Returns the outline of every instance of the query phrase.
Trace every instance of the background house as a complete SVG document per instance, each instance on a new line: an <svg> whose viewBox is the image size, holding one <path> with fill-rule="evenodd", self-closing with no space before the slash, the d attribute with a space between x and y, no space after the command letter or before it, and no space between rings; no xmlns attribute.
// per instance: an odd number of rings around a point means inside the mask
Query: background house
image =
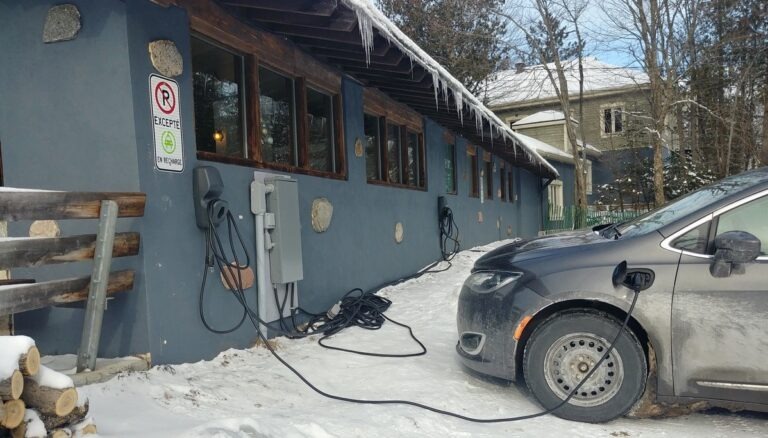
<svg viewBox="0 0 768 438"><path fill-rule="evenodd" d="M649 122L649 82L646 74L637 69L607 64L592 57L583 59L584 75L584 90L582 104L583 120L578 116L580 111L578 61L567 61L563 65L568 81L571 106L570 118L578 123L577 135L584 135L579 140L600 152L599 156L593 153L595 160L591 170L593 187L612 182L626 171L626 166L635 164L651 156ZM543 65L527 66L518 63L515 69L500 72L487 86L484 97L489 107L514 129L528 136L545 142L560 149L563 144L568 150L564 119L556 92ZM598 192L594 190L589 199L590 203L598 201ZM565 191L574 192L566 184ZM547 65L554 71L554 64Z"/></svg>
<svg viewBox="0 0 768 438"><path fill-rule="evenodd" d="M7 186L76 191L139 191L148 194L144 218L126 221L123 225L142 234L140 256L114 262L138 272L133 292L109 301L99 350L104 357L150 352L154 363L176 363L209 358L226 348L250 346L257 335L246 325L223 337L204 330L198 310L198 293L204 270L205 249L203 231L196 226L191 171L202 164L219 169L225 186L224 195L252 251L256 236L248 189L255 172L290 176L297 181L304 276L297 286L301 308L323 313L351 288L368 289L409 274L440 258L437 199L445 195L459 229L463 248L508 237L536 235L541 226L542 181L559 175L545 159L514 137L509 127L366 1L240 2L196 0L72 0L65 5L49 0L0 0L0 50L7 61L0 70L0 134L3 180ZM81 308L51 308L15 315L15 332L33 336L45 354L76 352L83 317ZM179 113L179 138L163 138L164 152L156 147L154 107L169 89L149 86L157 80L177 83L178 95L163 103ZM217 328L234 324L243 309L211 275L204 310ZM325 231L313 228L313 205L324 198L334 207L330 225ZM41 274L14 269L13 276L39 279L80 275L55 265ZM27 234L28 223L11 223L10 236ZM171 172L160 164L170 151L178 155ZM77 234L76 224L60 223L63 234Z"/></svg>

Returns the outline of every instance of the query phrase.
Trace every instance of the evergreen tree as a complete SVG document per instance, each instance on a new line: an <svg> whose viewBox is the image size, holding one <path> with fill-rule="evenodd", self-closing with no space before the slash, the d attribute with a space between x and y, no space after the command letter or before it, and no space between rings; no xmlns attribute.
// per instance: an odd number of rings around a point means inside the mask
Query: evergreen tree
<svg viewBox="0 0 768 438"><path fill-rule="evenodd" d="M477 93L488 76L498 70L503 60L503 36L505 32L505 25L495 11L503 6L504 0L378 0L379 7L392 21L472 92Z"/></svg>

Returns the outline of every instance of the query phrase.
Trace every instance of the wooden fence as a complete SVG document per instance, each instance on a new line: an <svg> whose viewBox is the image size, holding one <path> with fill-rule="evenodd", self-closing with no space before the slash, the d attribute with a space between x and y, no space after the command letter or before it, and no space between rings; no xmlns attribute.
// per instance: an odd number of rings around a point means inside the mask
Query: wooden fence
<svg viewBox="0 0 768 438"><path fill-rule="evenodd" d="M15 268L32 268L45 265L94 260L92 276L36 282L34 278L12 278L8 280L0 280L0 316L53 306L86 301L85 323L78 358L78 371L95 368L95 364L104 310L107 296L133 290L135 272L131 270L110 272L112 257L133 256L139 254L140 236L135 232L115 233L117 217L141 217L144 213L146 195L141 193L102 193L35 191L4 191L0 190L0 221L80 219L99 219L97 234L55 237L0 238L0 270Z"/></svg>

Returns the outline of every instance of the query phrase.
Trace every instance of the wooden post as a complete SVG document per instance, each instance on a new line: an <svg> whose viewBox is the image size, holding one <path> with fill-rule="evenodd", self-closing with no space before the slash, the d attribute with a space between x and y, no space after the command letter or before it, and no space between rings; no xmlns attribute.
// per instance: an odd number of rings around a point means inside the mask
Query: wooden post
<svg viewBox="0 0 768 438"><path fill-rule="evenodd" d="M86 307L86 315L77 362L77 372L82 372L86 369L95 369L104 311L106 304L106 292L109 278L114 242L118 206L116 202L111 200L106 200L101 202L100 218L94 260L94 267L90 285L89 296Z"/></svg>

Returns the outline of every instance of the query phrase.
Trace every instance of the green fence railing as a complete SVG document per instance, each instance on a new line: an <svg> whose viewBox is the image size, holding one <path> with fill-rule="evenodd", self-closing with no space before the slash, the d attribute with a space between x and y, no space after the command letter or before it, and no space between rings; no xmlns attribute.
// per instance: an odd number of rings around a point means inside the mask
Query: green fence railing
<svg viewBox="0 0 768 438"><path fill-rule="evenodd" d="M548 213L544 216L542 234L550 234L575 229L576 206L572 205L568 206L562 206L548 205ZM587 209L586 218L586 222L582 228L585 228L603 224L623 222L634 218L647 212L649 210L641 208L635 209L613 210L609 209L603 210L599 210L591 206Z"/></svg>

